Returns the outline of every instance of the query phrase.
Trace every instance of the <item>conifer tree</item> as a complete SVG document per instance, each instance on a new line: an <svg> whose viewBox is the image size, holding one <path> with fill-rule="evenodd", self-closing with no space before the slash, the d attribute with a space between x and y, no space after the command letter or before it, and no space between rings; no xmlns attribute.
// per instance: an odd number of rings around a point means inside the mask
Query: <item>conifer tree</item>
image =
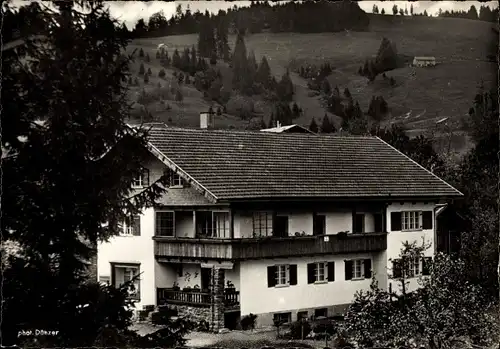
<svg viewBox="0 0 500 349"><path fill-rule="evenodd" d="M265 56L263 56L259 65L256 75L256 80L260 83L265 87L268 88L270 85L271 75L271 71L267 60Z"/></svg>
<svg viewBox="0 0 500 349"><path fill-rule="evenodd" d="M322 122L321 129L321 133L332 133L334 130L334 128L327 114L325 112Z"/></svg>
<svg viewBox="0 0 500 349"><path fill-rule="evenodd" d="M318 131L318 126L316 122L314 117L312 117L309 127L309 129L311 132L318 133L319 129Z"/></svg>
<svg viewBox="0 0 500 349"><path fill-rule="evenodd" d="M181 67L181 58L179 53L177 49L175 49L172 59L172 66L178 69L182 68Z"/></svg>
<svg viewBox="0 0 500 349"><path fill-rule="evenodd" d="M246 46L242 35L238 33L235 46L232 60L233 78L233 84L239 91L243 92L250 86L252 82L249 76L247 54Z"/></svg>
<svg viewBox="0 0 500 349"><path fill-rule="evenodd" d="M145 70L144 65L142 62L140 65L139 72L138 72L141 76L145 74Z"/></svg>

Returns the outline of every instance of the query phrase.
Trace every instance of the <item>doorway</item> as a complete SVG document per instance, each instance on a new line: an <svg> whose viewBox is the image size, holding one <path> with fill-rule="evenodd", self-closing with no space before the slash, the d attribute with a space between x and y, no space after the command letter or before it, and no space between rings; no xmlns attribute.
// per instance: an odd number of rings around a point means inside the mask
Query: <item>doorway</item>
<svg viewBox="0 0 500 349"><path fill-rule="evenodd" d="M211 268L201 268L201 276L200 274L201 280L201 286L202 292L208 292L210 291L211 279Z"/></svg>

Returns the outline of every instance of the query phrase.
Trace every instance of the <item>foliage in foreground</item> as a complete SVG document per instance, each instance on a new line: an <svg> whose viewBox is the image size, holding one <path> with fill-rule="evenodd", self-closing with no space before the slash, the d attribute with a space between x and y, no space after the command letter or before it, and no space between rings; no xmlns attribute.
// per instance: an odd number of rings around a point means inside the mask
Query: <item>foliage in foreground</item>
<svg viewBox="0 0 500 349"><path fill-rule="evenodd" d="M419 279L420 288L410 293L390 293L379 288L377 282L373 280L370 290L358 292L352 305L349 309L346 318L346 328L351 338L362 345L373 346L404 345L413 347L426 346L432 349L439 349L450 348L459 340L465 338L478 345L490 345L497 326L494 318L489 311L492 306L483 296L481 288L467 280L465 263L459 259L451 259L448 255L437 254L432 264L429 277L423 277Z"/></svg>
<svg viewBox="0 0 500 349"><path fill-rule="evenodd" d="M3 52L2 101L2 232L2 344L44 347L99 347L160 346L182 343L182 337L189 328L180 322L173 322L159 334L143 338L128 329L131 323L132 305L128 297L131 284L117 288L100 286L96 281L88 281L88 263L95 253L96 244L117 235L119 223L154 203L163 192L163 178L140 193L130 192L132 179L144 173L141 166L147 155L145 148L147 132L143 130L132 131L124 124L129 112L127 97L128 64L131 58L122 55L128 40L106 10L102 1L77 3L86 11L79 9L73 1L54 2L55 11L38 2L28 3L17 10L4 8L2 33L4 42L13 42L21 37L26 40L20 46ZM57 336L18 337L18 332L38 329L59 331ZM6 241L14 247L8 251Z"/></svg>

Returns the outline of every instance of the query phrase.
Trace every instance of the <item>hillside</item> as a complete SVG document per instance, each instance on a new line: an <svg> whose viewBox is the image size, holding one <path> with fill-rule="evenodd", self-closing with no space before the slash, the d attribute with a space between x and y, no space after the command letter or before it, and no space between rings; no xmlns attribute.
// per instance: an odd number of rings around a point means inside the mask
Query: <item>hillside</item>
<svg viewBox="0 0 500 349"><path fill-rule="evenodd" d="M346 86L365 112L373 95L382 95L387 101L391 110L390 121L399 120L404 122L415 134L435 129L436 121L446 117L451 118L453 129L458 129L458 120L466 114L482 80L486 89L494 85L497 67L496 63L487 61L487 56L494 52L494 43L497 38L491 28L493 24L486 22L453 18L418 17L370 15L370 30L366 32L352 32L308 34L284 33L262 33L245 36L247 51L254 50L258 62L263 54L267 57L273 74L280 77L288 66L291 70L307 63L319 64L328 60L335 69L329 79L333 87L337 85L342 92ZM366 57L375 55L384 36L396 44L398 53L409 57L418 56L435 56L439 65L432 68L416 68L406 67L389 72L386 76L395 78L397 84L393 87L380 76L371 84L356 72ZM203 100L201 92L195 90L192 85L185 85L183 103L169 102L172 110L165 110L164 106L154 103L147 107L157 119L180 126L198 126L198 112L208 109L210 103ZM130 50L141 48L151 56L151 63L144 63L146 70L150 67L153 73L148 89L167 82L157 77L161 66L155 56L158 44L167 44L170 57L176 48L180 51L197 43L197 34L134 40L131 44ZM305 113L295 122L307 126L314 115L319 122L325 111L318 97L312 97L305 80L292 72L292 79L296 91L295 100ZM248 124L238 118L226 115L217 119L217 126L241 128ZM267 119L272 106L255 97L255 111ZM225 80L225 87L230 87L230 69L222 63L218 63ZM455 149L466 146L464 136L457 132L458 144L454 144ZM227 112L231 114L237 106L237 102L229 101ZM229 45L233 47L236 36L229 36ZM135 75L139 67L138 61L132 68ZM166 78L171 77L172 71L168 69ZM132 92L137 92L139 87L132 87Z"/></svg>

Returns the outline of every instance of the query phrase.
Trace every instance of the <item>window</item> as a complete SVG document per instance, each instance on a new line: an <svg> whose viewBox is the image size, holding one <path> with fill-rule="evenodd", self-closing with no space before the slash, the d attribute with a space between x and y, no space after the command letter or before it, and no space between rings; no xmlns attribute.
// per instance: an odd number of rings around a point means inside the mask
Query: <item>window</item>
<svg viewBox="0 0 500 349"><path fill-rule="evenodd" d="M287 265L279 265L277 266L276 277L276 285L281 286L290 284L289 283L289 274L288 272L289 270Z"/></svg>
<svg viewBox="0 0 500 349"><path fill-rule="evenodd" d="M313 226L313 235L325 235L326 233L326 216L324 215L316 214L314 215Z"/></svg>
<svg viewBox="0 0 500 349"><path fill-rule="evenodd" d="M125 236L140 236L140 217L139 215L135 215L129 218L128 218L123 222L121 234Z"/></svg>
<svg viewBox="0 0 500 349"><path fill-rule="evenodd" d="M269 212L253 212L253 235L258 237L263 236L271 236L273 228L272 227L272 214Z"/></svg>
<svg viewBox="0 0 500 349"><path fill-rule="evenodd" d="M355 214L354 225L354 233L361 233L365 232L365 214L361 213L357 213Z"/></svg>
<svg viewBox="0 0 500 349"><path fill-rule="evenodd" d="M318 283L322 283L334 281L335 271L335 266L334 262L316 262L314 263L310 263L307 265L308 277L308 284Z"/></svg>
<svg viewBox="0 0 500 349"><path fill-rule="evenodd" d="M417 211L406 211L401 213L401 222L402 230L405 231L417 230L421 228L420 220L421 214L421 212Z"/></svg>
<svg viewBox="0 0 500 349"><path fill-rule="evenodd" d="M354 260L345 260L345 280L355 280L368 279L372 277L371 259L358 259Z"/></svg>
<svg viewBox="0 0 500 349"><path fill-rule="evenodd" d="M149 186L149 170L147 169L143 169L141 173L136 177L133 179L132 184L132 188L137 188L135 189L142 188L148 186Z"/></svg>
<svg viewBox="0 0 500 349"><path fill-rule="evenodd" d="M156 213L156 222L155 227L156 225L155 236L175 236L174 212L170 211L161 211Z"/></svg>
<svg viewBox="0 0 500 349"><path fill-rule="evenodd" d="M315 309L314 314L314 316L315 318L324 317L326 318L328 313L327 308L318 308L320 309Z"/></svg>
<svg viewBox="0 0 500 349"><path fill-rule="evenodd" d="M230 236L229 221L229 213L227 212L213 212L213 219L214 225L215 237L220 238L229 238Z"/></svg>
<svg viewBox="0 0 500 349"><path fill-rule="evenodd" d="M170 175L169 186L172 187L181 187L183 186L183 182L182 179L179 174L175 173L174 171L170 170Z"/></svg>
<svg viewBox="0 0 500 349"><path fill-rule="evenodd" d="M289 236L289 217L287 216L281 216L281 215L275 217L274 227L273 236L280 237L285 237Z"/></svg>
<svg viewBox="0 0 500 349"><path fill-rule="evenodd" d="M422 260L418 257L414 258L405 258L404 260L400 259L393 260L393 277L398 278L402 277L402 271L404 270L405 277L410 278L421 276L423 267L421 266Z"/></svg>
<svg viewBox="0 0 500 349"><path fill-rule="evenodd" d="M322 282L326 280L327 280L326 275L326 263L322 262L318 263L316 263L315 274L316 283L317 282Z"/></svg>
<svg viewBox="0 0 500 349"><path fill-rule="evenodd" d="M136 299L140 299L140 281L138 277L137 277L140 273L140 266L137 264L112 264L112 285L117 288L128 282L133 280L133 289L129 290L130 297Z"/></svg>
<svg viewBox="0 0 500 349"><path fill-rule="evenodd" d="M290 323L291 321L291 312L286 312L288 313L275 313L273 316L273 322L276 324L281 324L279 325Z"/></svg>
<svg viewBox="0 0 500 349"><path fill-rule="evenodd" d="M269 266L267 269L268 287L282 287L292 285L297 285L297 265L276 265L274 266Z"/></svg>
<svg viewBox="0 0 500 349"><path fill-rule="evenodd" d="M353 269L352 276L353 274L353 279L359 279L363 278L363 274L362 270L363 264L363 260L354 260L353 263Z"/></svg>
<svg viewBox="0 0 500 349"><path fill-rule="evenodd" d="M308 317L308 311L301 311L297 312L297 321L304 320L302 319L307 319Z"/></svg>

